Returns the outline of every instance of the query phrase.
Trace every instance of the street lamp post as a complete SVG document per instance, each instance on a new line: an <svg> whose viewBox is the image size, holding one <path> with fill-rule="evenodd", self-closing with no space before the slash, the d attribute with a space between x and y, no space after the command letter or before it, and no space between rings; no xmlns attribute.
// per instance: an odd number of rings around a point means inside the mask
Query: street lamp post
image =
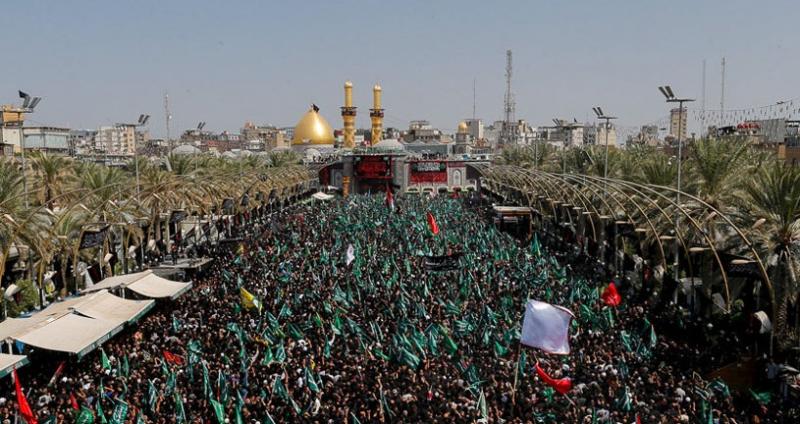
<svg viewBox="0 0 800 424"><path fill-rule="evenodd" d="M150 115L140 114L139 118L136 124L133 124L134 132L133 136L134 138L134 157L135 165L136 181L137 199L140 200L140 179L139 172L138 153L136 139L136 128L144 126L149 122Z"/></svg>
<svg viewBox="0 0 800 424"><path fill-rule="evenodd" d="M610 121L618 118L617 117L605 115L600 106L592 108L597 116L597 118L601 120L605 120L605 147L604 170L604 197L607 196L607 192L608 164L608 160L609 148L608 137L610 129Z"/></svg>
<svg viewBox="0 0 800 424"><path fill-rule="evenodd" d="M682 137L683 115L683 104L695 101L695 99L687 98L678 98L673 92L670 86L658 86L659 91L665 96L667 103L678 103L678 117L677 140L678 147L677 164L677 182L676 201L677 207L680 207L681 179L682 167ZM676 283L679 278L679 250L677 234L680 213L676 213L675 220L675 231L676 235L675 250L675 270L674 272Z"/></svg>
<svg viewBox="0 0 800 424"><path fill-rule="evenodd" d="M22 119L20 119L20 124L19 128L21 152L23 185L25 205L27 209L29 205L27 183L27 170L26 166L25 143L24 127ZM33 113L35 108L41 100L41 97L33 97L26 93L20 90L19 93L19 97L23 99L23 103L21 107L16 110L21 115L23 113Z"/></svg>

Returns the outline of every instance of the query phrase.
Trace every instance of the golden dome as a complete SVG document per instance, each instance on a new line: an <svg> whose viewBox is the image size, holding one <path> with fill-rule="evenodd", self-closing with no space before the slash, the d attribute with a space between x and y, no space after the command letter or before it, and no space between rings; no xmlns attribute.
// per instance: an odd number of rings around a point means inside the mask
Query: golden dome
<svg viewBox="0 0 800 424"><path fill-rule="evenodd" d="M468 131L468 126L465 121L461 121L458 125L458 133L467 133Z"/></svg>
<svg viewBox="0 0 800 424"><path fill-rule="evenodd" d="M329 124L319 113L319 108L313 104L311 109L305 113L295 126L293 138L291 143L296 146L311 145L333 145L335 140L332 128Z"/></svg>

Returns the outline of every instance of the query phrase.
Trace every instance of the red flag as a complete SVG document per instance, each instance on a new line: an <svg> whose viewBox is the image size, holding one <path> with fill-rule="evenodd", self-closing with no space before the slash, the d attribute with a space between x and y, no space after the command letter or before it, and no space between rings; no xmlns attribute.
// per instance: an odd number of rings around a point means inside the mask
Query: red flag
<svg viewBox="0 0 800 424"><path fill-rule="evenodd" d="M50 386L51 386L56 383L57 378L60 376L63 371L65 367L65 361L62 361L58 366L48 384Z"/></svg>
<svg viewBox="0 0 800 424"><path fill-rule="evenodd" d="M183 365L183 359L178 355L172 353L164 349L163 354L163 355L166 361L169 363L181 366Z"/></svg>
<svg viewBox="0 0 800 424"><path fill-rule="evenodd" d="M567 377L559 379L555 379L550 376L536 363L535 368L538 375L546 384L554 388L558 393L562 394L566 394L571 390L572 384L571 379Z"/></svg>
<svg viewBox="0 0 800 424"><path fill-rule="evenodd" d="M13 377L15 382L15 386L18 405L19 413L28 424L38 424L37 420L32 410L29 405L27 400L22 390L21 386L16 370L13 370Z"/></svg>
<svg viewBox="0 0 800 424"><path fill-rule="evenodd" d="M601 295L602 300L606 305L614 307L618 306L621 302L621 296L618 292L614 283L612 281L603 291Z"/></svg>
<svg viewBox="0 0 800 424"><path fill-rule="evenodd" d="M431 212L427 212L427 218L430 229L432 234L437 236L439 232L439 228L437 223L434 217Z"/></svg>
<svg viewBox="0 0 800 424"><path fill-rule="evenodd" d="M71 393L70 396L69 400L71 405L74 410L80 410L79 405L73 393Z"/></svg>

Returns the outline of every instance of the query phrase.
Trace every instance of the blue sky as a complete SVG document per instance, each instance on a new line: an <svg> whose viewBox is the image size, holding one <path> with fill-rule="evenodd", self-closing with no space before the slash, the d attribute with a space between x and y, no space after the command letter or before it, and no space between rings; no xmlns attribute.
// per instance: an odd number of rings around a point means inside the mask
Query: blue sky
<svg viewBox="0 0 800 424"><path fill-rule="evenodd" d="M726 108L757 106L799 96L800 4L795 0L757 2L733 0L611 1L316 1L290 2L246 1L3 1L0 24L5 46L0 74L0 103L16 102L17 88L45 97L30 122L83 128L136 119L139 113L151 113L151 132L160 137L164 132L163 94L169 91L174 133L206 120L210 130L238 130L245 121L291 126L315 102L334 127L341 127L342 82L353 80L359 127L369 127L370 87L379 82L384 88L385 126L406 127L410 119L428 119L443 129L454 129L460 119L471 117L473 78L477 81L477 116L489 122L501 118L506 48L514 51L514 87L518 118L545 125L554 117L588 119L595 104L620 117L621 125L636 125L665 117L667 108L656 87L668 82L679 95L701 98L701 63L707 58L707 108L719 108L721 56L727 57Z"/></svg>

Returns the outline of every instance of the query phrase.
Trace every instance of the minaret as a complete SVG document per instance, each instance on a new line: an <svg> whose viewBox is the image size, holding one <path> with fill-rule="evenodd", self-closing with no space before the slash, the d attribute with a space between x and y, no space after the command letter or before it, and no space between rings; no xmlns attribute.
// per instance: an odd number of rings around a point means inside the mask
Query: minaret
<svg viewBox="0 0 800 424"><path fill-rule="evenodd" d="M345 103L341 110L344 128L343 132L344 144L344 148L350 149L354 148L356 108L353 104L352 99L352 83L348 81L344 83L345 97Z"/></svg>
<svg viewBox="0 0 800 424"><path fill-rule="evenodd" d="M374 146L380 141L382 137L383 125L384 109L381 108L381 94L382 90L379 84L373 87L373 108L369 110L372 124L371 133L371 145Z"/></svg>

